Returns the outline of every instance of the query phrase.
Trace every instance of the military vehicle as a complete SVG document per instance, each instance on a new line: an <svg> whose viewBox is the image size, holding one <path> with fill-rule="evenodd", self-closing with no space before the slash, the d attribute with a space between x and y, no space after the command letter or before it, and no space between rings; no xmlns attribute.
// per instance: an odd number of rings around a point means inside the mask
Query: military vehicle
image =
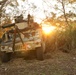
<svg viewBox="0 0 76 75"><path fill-rule="evenodd" d="M43 60L44 58L44 53L46 49L46 38L44 34L44 31L42 30L42 26L39 25L35 23L31 23L28 21L25 21L21 22L21 17L19 20L19 16L15 21L16 22L11 24L5 25L2 26L3 30L5 29L5 31L2 37L2 42L1 40L0 46L1 58L2 62L8 62L11 58L11 54L15 52L22 52L26 53L26 51L32 50L36 50L36 56L38 60ZM29 18L27 19L29 20Z"/></svg>

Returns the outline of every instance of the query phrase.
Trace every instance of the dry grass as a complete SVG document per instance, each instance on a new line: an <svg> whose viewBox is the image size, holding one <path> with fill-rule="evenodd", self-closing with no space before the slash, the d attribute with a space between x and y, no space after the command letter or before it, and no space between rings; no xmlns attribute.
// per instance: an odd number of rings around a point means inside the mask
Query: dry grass
<svg viewBox="0 0 76 75"><path fill-rule="evenodd" d="M53 51L48 52L50 53L45 54L45 60L43 61L39 61L35 59L37 58L35 58L31 60L32 59L25 60L22 58L16 58L16 57L11 60L10 62L6 63L2 63L0 66L0 75L76 75L76 55L73 55L73 52L69 53L63 53L63 52L59 50L55 51L57 50Z"/></svg>

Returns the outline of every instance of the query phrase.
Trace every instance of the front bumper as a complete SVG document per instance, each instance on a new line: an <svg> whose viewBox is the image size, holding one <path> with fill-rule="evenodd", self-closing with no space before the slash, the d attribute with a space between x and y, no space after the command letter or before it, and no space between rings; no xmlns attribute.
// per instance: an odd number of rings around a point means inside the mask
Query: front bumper
<svg viewBox="0 0 76 75"><path fill-rule="evenodd" d="M27 41L29 42L25 42L24 45L20 42L15 44L15 47L13 51L13 44L12 43L5 45L1 45L1 51L9 52L13 52L16 51L14 52L21 51L34 50L36 48L41 46L41 41Z"/></svg>

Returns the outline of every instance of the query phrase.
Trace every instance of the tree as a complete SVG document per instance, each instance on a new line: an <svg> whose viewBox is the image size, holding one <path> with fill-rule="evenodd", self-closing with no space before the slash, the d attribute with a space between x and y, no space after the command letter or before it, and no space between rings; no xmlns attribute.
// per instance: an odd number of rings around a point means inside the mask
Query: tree
<svg viewBox="0 0 76 75"><path fill-rule="evenodd" d="M69 48L70 49L72 49L74 44L74 42L73 38L74 38L72 33L73 31L72 30L73 28L71 27L73 27L71 23L71 19L73 19L76 15L76 13L72 12L73 9L74 9L75 11L76 7L73 7L72 4L76 2L75 0L71 1L72 0L57 0L59 4L60 3L62 7L62 9L58 9L60 8L56 6L57 10L59 10L64 14L60 16L61 18L61 19L65 20L65 26L66 26L68 30L66 31L68 32L66 38L68 42ZM66 13L66 9L68 5L72 6L69 8L72 8L72 10L70 10L67 12ZM58 17L58 19L59 19L59 18ZM63 34L63 36L64 36L64 35Z"/></svg>
<svg viewBox="0 0 76 75"><path fill-rule="evenodd" d="M58 2L61 5L61 9L56 5L56 10L60 10L62 12L62 15L61 16L64 17L66 23L69 26L68 19L69 19L69 16L68 15L71 15L70 18L73 18L74 16L72 16L76 14L75 12L73 12L76 8L75 6L72 6L76 2L75 0L57 0ZM71 4L71 2L73 3ZM69 10L69 8L71 9ZM69 6L69 7L68 7ZM67 10L68 10L68 11ZM59 17L60 17L60 16Z"/></svg>

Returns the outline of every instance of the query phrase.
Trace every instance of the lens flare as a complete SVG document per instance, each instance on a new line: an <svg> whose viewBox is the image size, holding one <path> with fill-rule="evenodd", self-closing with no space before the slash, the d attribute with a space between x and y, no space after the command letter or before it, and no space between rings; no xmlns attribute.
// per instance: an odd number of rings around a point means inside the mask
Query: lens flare
<svg viewBox="0 0 76 75"><path fill-rule="evenodd" d="M42 26L42 29L45 34L49 34L54 30L55 30L56 27L55 26L51 26L45 25L47 26Z"/></svg>

